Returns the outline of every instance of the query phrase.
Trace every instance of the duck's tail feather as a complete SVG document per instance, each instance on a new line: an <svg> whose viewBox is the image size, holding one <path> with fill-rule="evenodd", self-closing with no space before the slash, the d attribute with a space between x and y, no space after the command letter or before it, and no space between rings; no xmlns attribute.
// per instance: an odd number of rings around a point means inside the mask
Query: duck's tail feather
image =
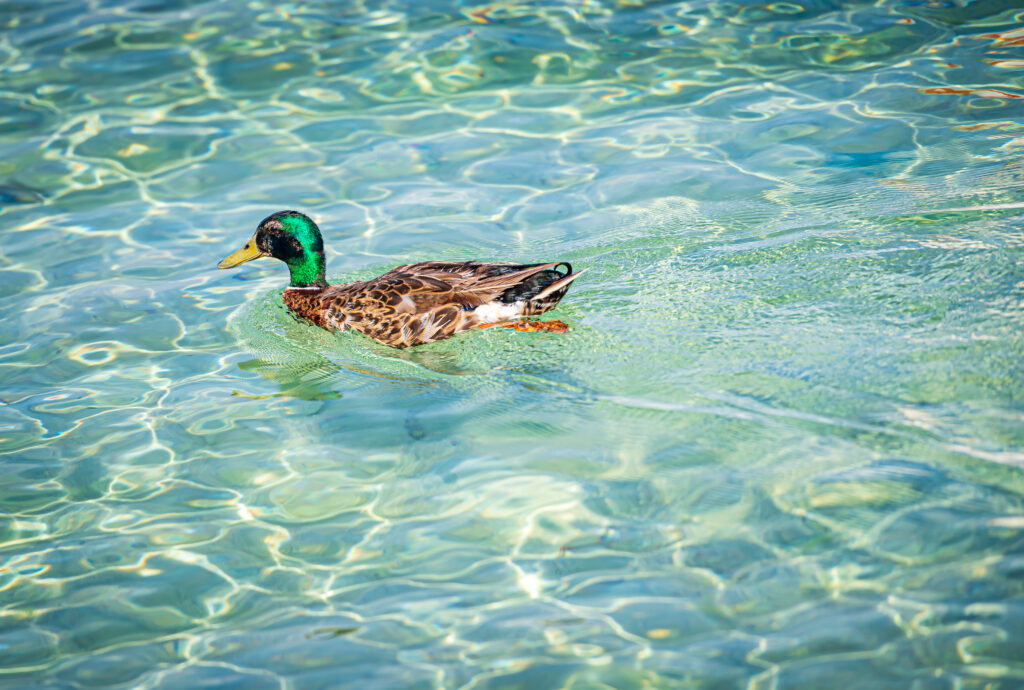
<svg viewBox="0 0 1024 690"><path fill-rule="evenodd" d="M565 261L527 265L502 265L494 264L487 266L493 275L476 282L472 287L465 288L465 292L474 293L490 306L486 318L495 321L524 316L531 316L543 313L554 307L565 294L570 283L585 271L573 273L571 265Z"/></svg>
<svg viewBox="0 0 1024 690"><path fill-rule="evenodd" d="M585 272L590 269L588 267L574 273L570 273L553 282L548 285L535 296L531 298L531 301L537 301L542 300L551 296L556 292L560 291L562 295L566 292L568 285Z"/></svg>
<svg viewBox="0 0 1024 690"><path fill-rule="evenodd" d="M522 314L526 316L541 314L555 307L566 293L570 284L588 269L583 269L577 272L573 273L569 264L564 264L568 269L566 274L558 274L559 277L545 285L535 294L526 299Z"/></svg>
<svg viewBox="0 0 1024 690"><path fill-rule="evenodd" d="M529 301L535 297L549 286L573 272L570 263L561 263L540 264L529 266L522 266L520 271L513 274L514 282L504 289L497 297L497 301L507 304Z"/></svg>

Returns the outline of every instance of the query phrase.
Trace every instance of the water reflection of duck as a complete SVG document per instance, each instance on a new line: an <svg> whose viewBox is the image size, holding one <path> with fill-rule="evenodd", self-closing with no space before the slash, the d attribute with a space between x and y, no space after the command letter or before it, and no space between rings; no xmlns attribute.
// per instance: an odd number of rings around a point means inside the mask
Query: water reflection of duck
<svg viewBox="0 0 1024 690"><path fill-rule="evenodd" d="M583 271L574 273L567 262L520 265L497 263L431 261L399 266L372 280L329 286L325 279L325 260L321 233L312 219L296 211L280 211L263 220L252 238L240 249L221 261L218 268L229 268L268 255L287 263L292 281L284 293L284 302L295 314L327 329L352 328L388 346L403 348L443 339L470 328L499 325L525 330L566 331L563 322L514 322L521 317L539 315L553 308L565 294L569 286Z"/></svg>

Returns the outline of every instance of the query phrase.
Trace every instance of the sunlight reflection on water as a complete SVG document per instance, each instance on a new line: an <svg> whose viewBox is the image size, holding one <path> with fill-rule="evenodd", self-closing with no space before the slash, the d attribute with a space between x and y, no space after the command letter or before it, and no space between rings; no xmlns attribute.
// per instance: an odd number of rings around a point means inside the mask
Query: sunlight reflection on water
<svg viewBox="0 0 1024 690"><path fill-rule="evenodd" d="M418 3L8 3L0 15L0 230L3 234L0 447L6 469L0 485L0 686L99 687L749 687L1015 687L1024 677L1022 418L1022 149L1021 11L1011 3L648 2ZM214 268L272 210L306 210L324 229L329 278L361 279L416 259L566 260L590 269L553 315L572 326L567 334L479 331L404 352L297 322L280 304L285 267L264 261L229 274Z"/></svg>

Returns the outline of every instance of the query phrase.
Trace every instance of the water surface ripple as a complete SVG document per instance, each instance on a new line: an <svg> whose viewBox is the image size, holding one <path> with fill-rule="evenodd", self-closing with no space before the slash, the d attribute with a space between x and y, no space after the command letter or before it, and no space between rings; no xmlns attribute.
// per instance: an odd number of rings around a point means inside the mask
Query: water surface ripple
<svg viewBox="0 0 1024 690"><path fill-rule="evenodd" d="M36 2L0 2L0 455L0 687L74 688L847 688L979 689L1024 687L1024 16L1018 2L647 2L643 0L276 2L109 0ZM564 335L482 331L405 352L298 323L281 306L285 267L265 261L229 273L214 268L270 211L307 210L324 228L331 278L355 280L419 259L565 260L591 269L554 314L572 325Z"/></svg>

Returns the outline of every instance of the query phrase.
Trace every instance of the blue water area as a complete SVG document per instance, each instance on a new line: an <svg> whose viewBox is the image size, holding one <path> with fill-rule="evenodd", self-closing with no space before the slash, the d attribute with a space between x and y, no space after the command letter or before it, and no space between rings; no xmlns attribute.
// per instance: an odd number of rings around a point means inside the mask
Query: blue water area
<svg viewBox="0 0 1024 690"><path fill-rule="evenodd" d="M737 688L1004 689L1024 687L1024 16L1018 0L733 2L620 0L272 2L120 0L0 1L0 688ZM288 207L307 212L324 230L329 279L350 282L417 260L565 261L587 269L551 316L570 325L567 333L482 329L405 351L296 320L281 303L288 269L270 258L220 272L215 264L249 239L262 217Z"/></svg>

